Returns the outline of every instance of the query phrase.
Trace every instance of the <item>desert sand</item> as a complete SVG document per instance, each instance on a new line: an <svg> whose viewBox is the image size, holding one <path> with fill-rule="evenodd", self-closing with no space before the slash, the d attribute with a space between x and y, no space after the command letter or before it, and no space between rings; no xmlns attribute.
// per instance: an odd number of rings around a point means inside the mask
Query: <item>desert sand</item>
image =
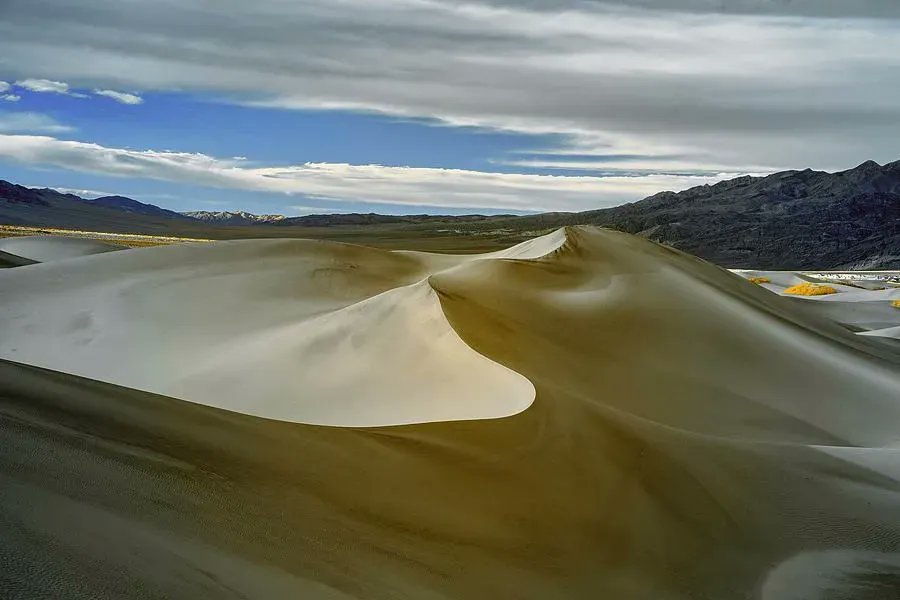
<svg viewBox="0 0 900 600"><path fill-rule="evenodd" d="M535 390L526 378L479 354L464 343L446 320L436 293L427 282L431 272L479 260L537 256L551 252L565 240L559 232L496 254L463 256L383 251L341 244L293 240L224 242L127 251L107 256L7 271L0 294L0 356L12 360L262 417L323 425L370 426L510 416L530 406Z"/></svg>
<svg viewBox="0 0 900 600"><path fill-rule="evenodd" d="M55 236L17 236L13 237L0 238L0 252L9 254L35 262L46 262L124 249L122 246L89 239Z"/></svg>
<svg viewBox="0 0 900 600"><path fill-rule="evenodd" d="M576 598L813 600L891 598L900 588L900 349L894 340L861 335L814 308L835 303L784 298L703 261L625 234L590 228L569 228L503 254L457 257L383 251L327 242L255 241L147 248L7 269L0 277L0 400L0 556L7 556L0 584L12 597L329 598Z"/></svg>

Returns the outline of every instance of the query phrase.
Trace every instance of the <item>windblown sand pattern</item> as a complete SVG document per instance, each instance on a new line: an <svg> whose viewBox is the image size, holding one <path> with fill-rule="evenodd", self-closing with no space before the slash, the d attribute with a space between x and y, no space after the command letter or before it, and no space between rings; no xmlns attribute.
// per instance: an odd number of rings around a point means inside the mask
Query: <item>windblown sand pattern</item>
<svg viewBox="0 0 900 600"><path fill-rule="evenodd" d="M817 310L829 301L784 298L710 264L624 234L588 228L569 228L502 253L472 257L437 256L305 241L247 241L130 250L15 268L0 273L0 373L0 591L11 597L326 598L510 598L761 599L892 598L900 588L900 351L894 340L860 335Z"/></svg>

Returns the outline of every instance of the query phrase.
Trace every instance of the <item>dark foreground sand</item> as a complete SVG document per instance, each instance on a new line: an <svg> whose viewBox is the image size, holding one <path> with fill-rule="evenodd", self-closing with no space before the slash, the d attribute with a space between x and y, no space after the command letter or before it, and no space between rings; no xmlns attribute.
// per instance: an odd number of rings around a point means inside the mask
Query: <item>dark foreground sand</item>
<svg viewBox="0 0 900 600"><path fill-rule="evenodd" d="M563 247L540 259L477 261L429 278L452 327L471 348L530 379L538 395L528 410L507 418L367 428L325 427L262 419L10 362L0 363L0 598L384 598L841 599L878 600L900 597L900 351L894 341L862 337L713 266L626 235L572 228Z"/></svg>

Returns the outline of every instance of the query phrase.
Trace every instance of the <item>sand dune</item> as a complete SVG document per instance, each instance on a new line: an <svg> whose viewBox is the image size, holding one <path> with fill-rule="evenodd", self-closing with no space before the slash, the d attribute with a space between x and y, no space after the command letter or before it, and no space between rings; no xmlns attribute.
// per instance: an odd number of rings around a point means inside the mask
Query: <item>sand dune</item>
<svg viewBox="0 0 900 600"><path fill-rule="evenodd" d="M428 281L428 264L437 258L444 268L482 258L477 256L444 258L412 253L394 253L353 246L297 240L293 241L246 241L137 250L84 260L11 270L1 283L0 356L60 371L254 415L290 421L329 425L368 426L509 416L528 407L535 391L528 380L469 349L450 326Z"/></svg>
<svg viewBox="0 0 900 600"><path fill-rule="evenodd" d="M119 250L125 247L89 239L55 236L18 236L16 237L0 238L0 251L9 254L36 262L46 262Z"/></svg>
<svg viewBox="0 0 900 600"><path fill-rule="evenodd" d="M52 369L0 361L0 549L14 556L0 582L18 596L215 598L631 598L648 600L892 598L900 588L900 473L895 467L900 438L900 349L890 341L861 336L809 307L827 305L783 298L709 264L622 233L571 227L509 254L453 258L303 241L233 242L136 250L11 269L0 274L0 343L3 357ZM297 403L315 407L402 423L391 427L324 427L295 422ZM177 382L188 402L135 390ZM128 389L68 374L99 368L108 381L130 377ZM286 414L267 414L275 397L288 399ZM218 377L223 379L207 399L194 397Z"/></svg>

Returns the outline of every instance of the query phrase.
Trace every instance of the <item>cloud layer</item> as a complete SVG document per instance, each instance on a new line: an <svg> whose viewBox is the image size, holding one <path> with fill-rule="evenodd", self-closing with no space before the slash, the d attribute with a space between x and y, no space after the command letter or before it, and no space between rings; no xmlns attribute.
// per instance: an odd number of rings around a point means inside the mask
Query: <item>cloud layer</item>
<svg viewBox="0 0 900 600"><path fill-rule="evenodd" d="M805 167L844 168L867 158L896 159L900 122L900 11L896 2L693 0L624 2L565 2L554 0L456 2L448 0L309 0L300 4L268 0L257 2L169 3L163 11L156 2L120 1L9 0L0 27L0 66L14 76L67 80L72 86L106 89L178 90L210 93L228 100L285 107L350 108L440 119L446 123L565 135L563 150L577 154L629 153L648 157L677 154L690 170ZM54 26L47 27L46 14L54 14Z"/></svg>
<svg viewBox="0 0 900 600"><path fill-rule="evenodd" d="M117 177L141 178L221 188L303 195L319 199L354 200L377 203L454 208L498 208L513 211L549 210L586 210L635 200L663 189L679 189L713 182L735 175L726 173L716 176L686 176L652 175L640 177L566 177L545 175L492 173L467 170L314 163L292 166L247 166L247 161L217 158L201 154L115 148L43 136L23 135L0 135L0 159L50 166Z"/></svg>

